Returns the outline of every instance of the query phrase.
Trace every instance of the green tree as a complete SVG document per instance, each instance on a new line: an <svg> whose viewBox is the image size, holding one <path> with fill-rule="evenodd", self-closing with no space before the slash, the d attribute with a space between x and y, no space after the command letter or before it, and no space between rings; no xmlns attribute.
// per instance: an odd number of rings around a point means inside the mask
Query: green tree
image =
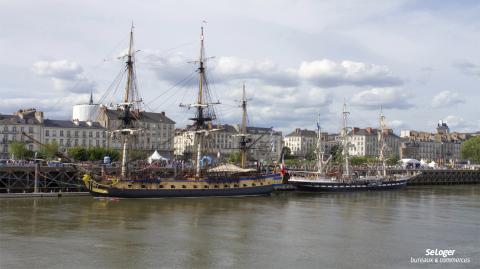
<svg viewBox="0 0 480 269"><path fill-rule="evenodd" d="M228 162L233 163L240 163L241 161L241 156L240 152L236 151L232 152L231 152L228 158Z"/></svg>
<svg viewBox="0 0 480 269"><path fill-rule="evenodd" d="M291 152L291 149L289 147L285 147L283 148L284 152L284 158L285 160L289 159L293 159L294 157Z"/></svg>
<svg viewBox="0 0 480 269"><path fill-rule="evenodd" d="M146 160L148 156L148 154L146 151L135 149L128 151L128 161L144 160Z"/></svg>
<svg viewBox="0 0 480 269"><path fill-rule="evenodd" d="M52 159L57 156L57 155L59 151L59 147L57 143L55 142L50 142L52 143L47 143L43 145L40 149L40 153L43 158L48 159Z"/></svg>
<svg viewBox="0 0 480 269"><path fill-rule="evenodd" d="M376 160L374 157L360 156L354 156L350 158L350 163L353 165L361 165L372 164L376 162Z"/></svg>
<svg viewBox="0 0 480 269"><path fill-rule="evenodd" d="M314 148L310 148L305 157L307 159L305 160L311 161L317 159L316 150Z"/></svg>
<svg viewBox="0 0 480 269"><path fill-rule="evenodd" d="M461 149L461 155L463 159L466 159L471 161L472 162L476 163L480 163L480 136L476 136L474 137L469 139L462 144Z"/></svg>
<svg viewBox="0 0 480 269"><path fill-rule="evenodd" d="M87 150L85 148L78 146L67 149L69 150L68 151L68 156L76 161L86 161L88 158Z"/></svg>
<svg viewBox="0 0 480 269"><path fill-rule="evenodd" d="M24 159L31 158L33 157L34 153L26 148L26 144L25 142L17 141L11 141L9 147L9 153L13 155L16 159L20 159L20 160Z"/></svg>
<svg viewBox="0 0 480 269"><path fill-rule="evenodd" d="M386 164L390 166L394 166L394 165L398 164L398 163L400 159L396 156L391 156L386 160Z"/></svg>

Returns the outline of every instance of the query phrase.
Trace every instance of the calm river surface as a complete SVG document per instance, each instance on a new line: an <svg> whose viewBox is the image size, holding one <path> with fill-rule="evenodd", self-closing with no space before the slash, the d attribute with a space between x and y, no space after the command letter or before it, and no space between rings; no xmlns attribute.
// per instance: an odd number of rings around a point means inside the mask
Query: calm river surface
<svg viewBox="0 0 480 269"><path fill-rule="evenodd" d="M281 193L266 197L223 198L155 199L138 199L114 201L100 200L88 197L21 199L0 199L0 268L366 268L480 268L480 185L475 185L453 186L411 187L403 191L326 194ZM411 258L425 257L425 249L456 249L454 258L468 257L471 261L465 264L411 264Z"/></svg>

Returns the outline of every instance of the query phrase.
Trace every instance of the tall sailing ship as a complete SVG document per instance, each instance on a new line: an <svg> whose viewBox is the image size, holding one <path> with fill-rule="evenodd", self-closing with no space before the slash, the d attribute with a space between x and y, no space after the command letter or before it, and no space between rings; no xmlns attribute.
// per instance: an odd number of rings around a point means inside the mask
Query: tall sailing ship
<svg viewBox="0 0 480 269"><path fill-rule="evenodd" d="M202 167L203 149L204 142L209 133L214 131L212 123L216 118L215 111L212 106L216 104L211 101L206 74L203 26L201 30L200 43L200 55L197 63L199 78L197 99L195 103L182 106L195 111L195 116L189 119L193 121L192 131L194 134L196 151L194 163L195 167L194 171L180 171L174 170L153 178L149 177L142 178L143 173L138 173L129 166L128 153L133 136L143 131L135 125L136 117L135 112L139 100L135 99L139 94L135 92L134 71L133 26L130 32L130 43L128 53L126 57L127 83L125 89L124 100L116 108L122 112L120 118L122 125L120 129L113 131L123 139L123 148L121 158L121 172L119 177L107 179L87 173L82 177L85 185L92 195L104 197L137 198L186 197L219 196L237 196L266 195L272 193L274 183L280 180L280 174L262 172L257 169L250 169L246 168L248 144L245 115L246 111L246 99L244 98L243 106L244 110L244 118L242 122L242 131L240 135L241 167L231 164L222 164L212 168Z"/></svg>
<svg viewBox="0 0 480 269"><path fill-rule="evenodd" d="M387 148L385 134L384 130L386 130L385 117L382 112L380 115L380 127L378 131L378 140L380 145L379 156L381 163L381 169L377 170L375 175L369 176L361 176L351 168L349 150L351 146L349 139L347 121L349 113L346 109L346 104L343 105L343 126L341 133L342 159L343 159L342 170L331 173L327 173L327 166L331 160L331 156L324 162L324 153L322 150L322 142L319 124L317 124L318 134L317 146L318 160L317 166L318 170L314 172L306 171L289 171L289 178L288 182L294 185L300 190L326 192L368 191L388 190L404 188L409 180L412 176L404 174L388 174L386 167L386 152Z"/></svg>

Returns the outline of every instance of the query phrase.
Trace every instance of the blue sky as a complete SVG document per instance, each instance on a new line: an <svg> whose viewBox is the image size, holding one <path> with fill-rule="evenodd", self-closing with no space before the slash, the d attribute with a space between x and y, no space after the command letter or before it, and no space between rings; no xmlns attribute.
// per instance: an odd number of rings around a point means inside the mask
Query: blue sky
<svg viewBox="0 0 480 269"><path fill-rule="evenodd" d="M116 57L126 49L130 24L134 20L136 47L139 51L137 69L140 90L149 107L164 111L182 127L188 120L177 104L191 102L195 89L191 80L180 87L171 87L192 74L193 66L187 62L197 58L199 31L202 20L207 20L205 38L207 54L216 57L208 63L213 90L223 104L217 107L223 123L236 123L240 121L240 112L234 101L239 99L244 81L250 98L250 124L260 126L273 126L286 132L296 127L313 129L319 111L324 129L335 132L339 128L342 103L345 98L351 112L352 126L376 126L380 105L384 108L389 125L397 130L404 129L434 130L437 120L446 120L454 131L479 131L480 127L477 104L479 99L480 61L479 43L480 37L479 4L475 1L204 1L86 1L68 2L62 1L9 1L0 3L0 23L2 30L0 49L4 52L0 69L0 113L10 114L19 108L36 107L45 111L49 118L70 118L72 104L87 101L90 90L99 98L110 85L123 65ZM149 102L160 95L156 101Z"/></svg>

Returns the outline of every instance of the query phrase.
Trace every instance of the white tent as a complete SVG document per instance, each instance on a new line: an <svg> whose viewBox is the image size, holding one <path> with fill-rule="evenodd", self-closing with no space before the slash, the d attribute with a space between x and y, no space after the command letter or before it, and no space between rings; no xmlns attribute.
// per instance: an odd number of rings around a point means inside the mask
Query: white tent
<svg viewBox="0 0 480 269"><path fill-rule="evenodd" d="M168 160L168 159L160 155L156 149L155 152L148 158L148 162L151 163L155 161L164 160Z"/></svg>
<svg viewBox="0 0 480 269"><path fill-rule="evenodd" d="M400 161L403 167L411 166L415 167L419 167L421 164L421 162L415 159L401 159Z"/></svg>

